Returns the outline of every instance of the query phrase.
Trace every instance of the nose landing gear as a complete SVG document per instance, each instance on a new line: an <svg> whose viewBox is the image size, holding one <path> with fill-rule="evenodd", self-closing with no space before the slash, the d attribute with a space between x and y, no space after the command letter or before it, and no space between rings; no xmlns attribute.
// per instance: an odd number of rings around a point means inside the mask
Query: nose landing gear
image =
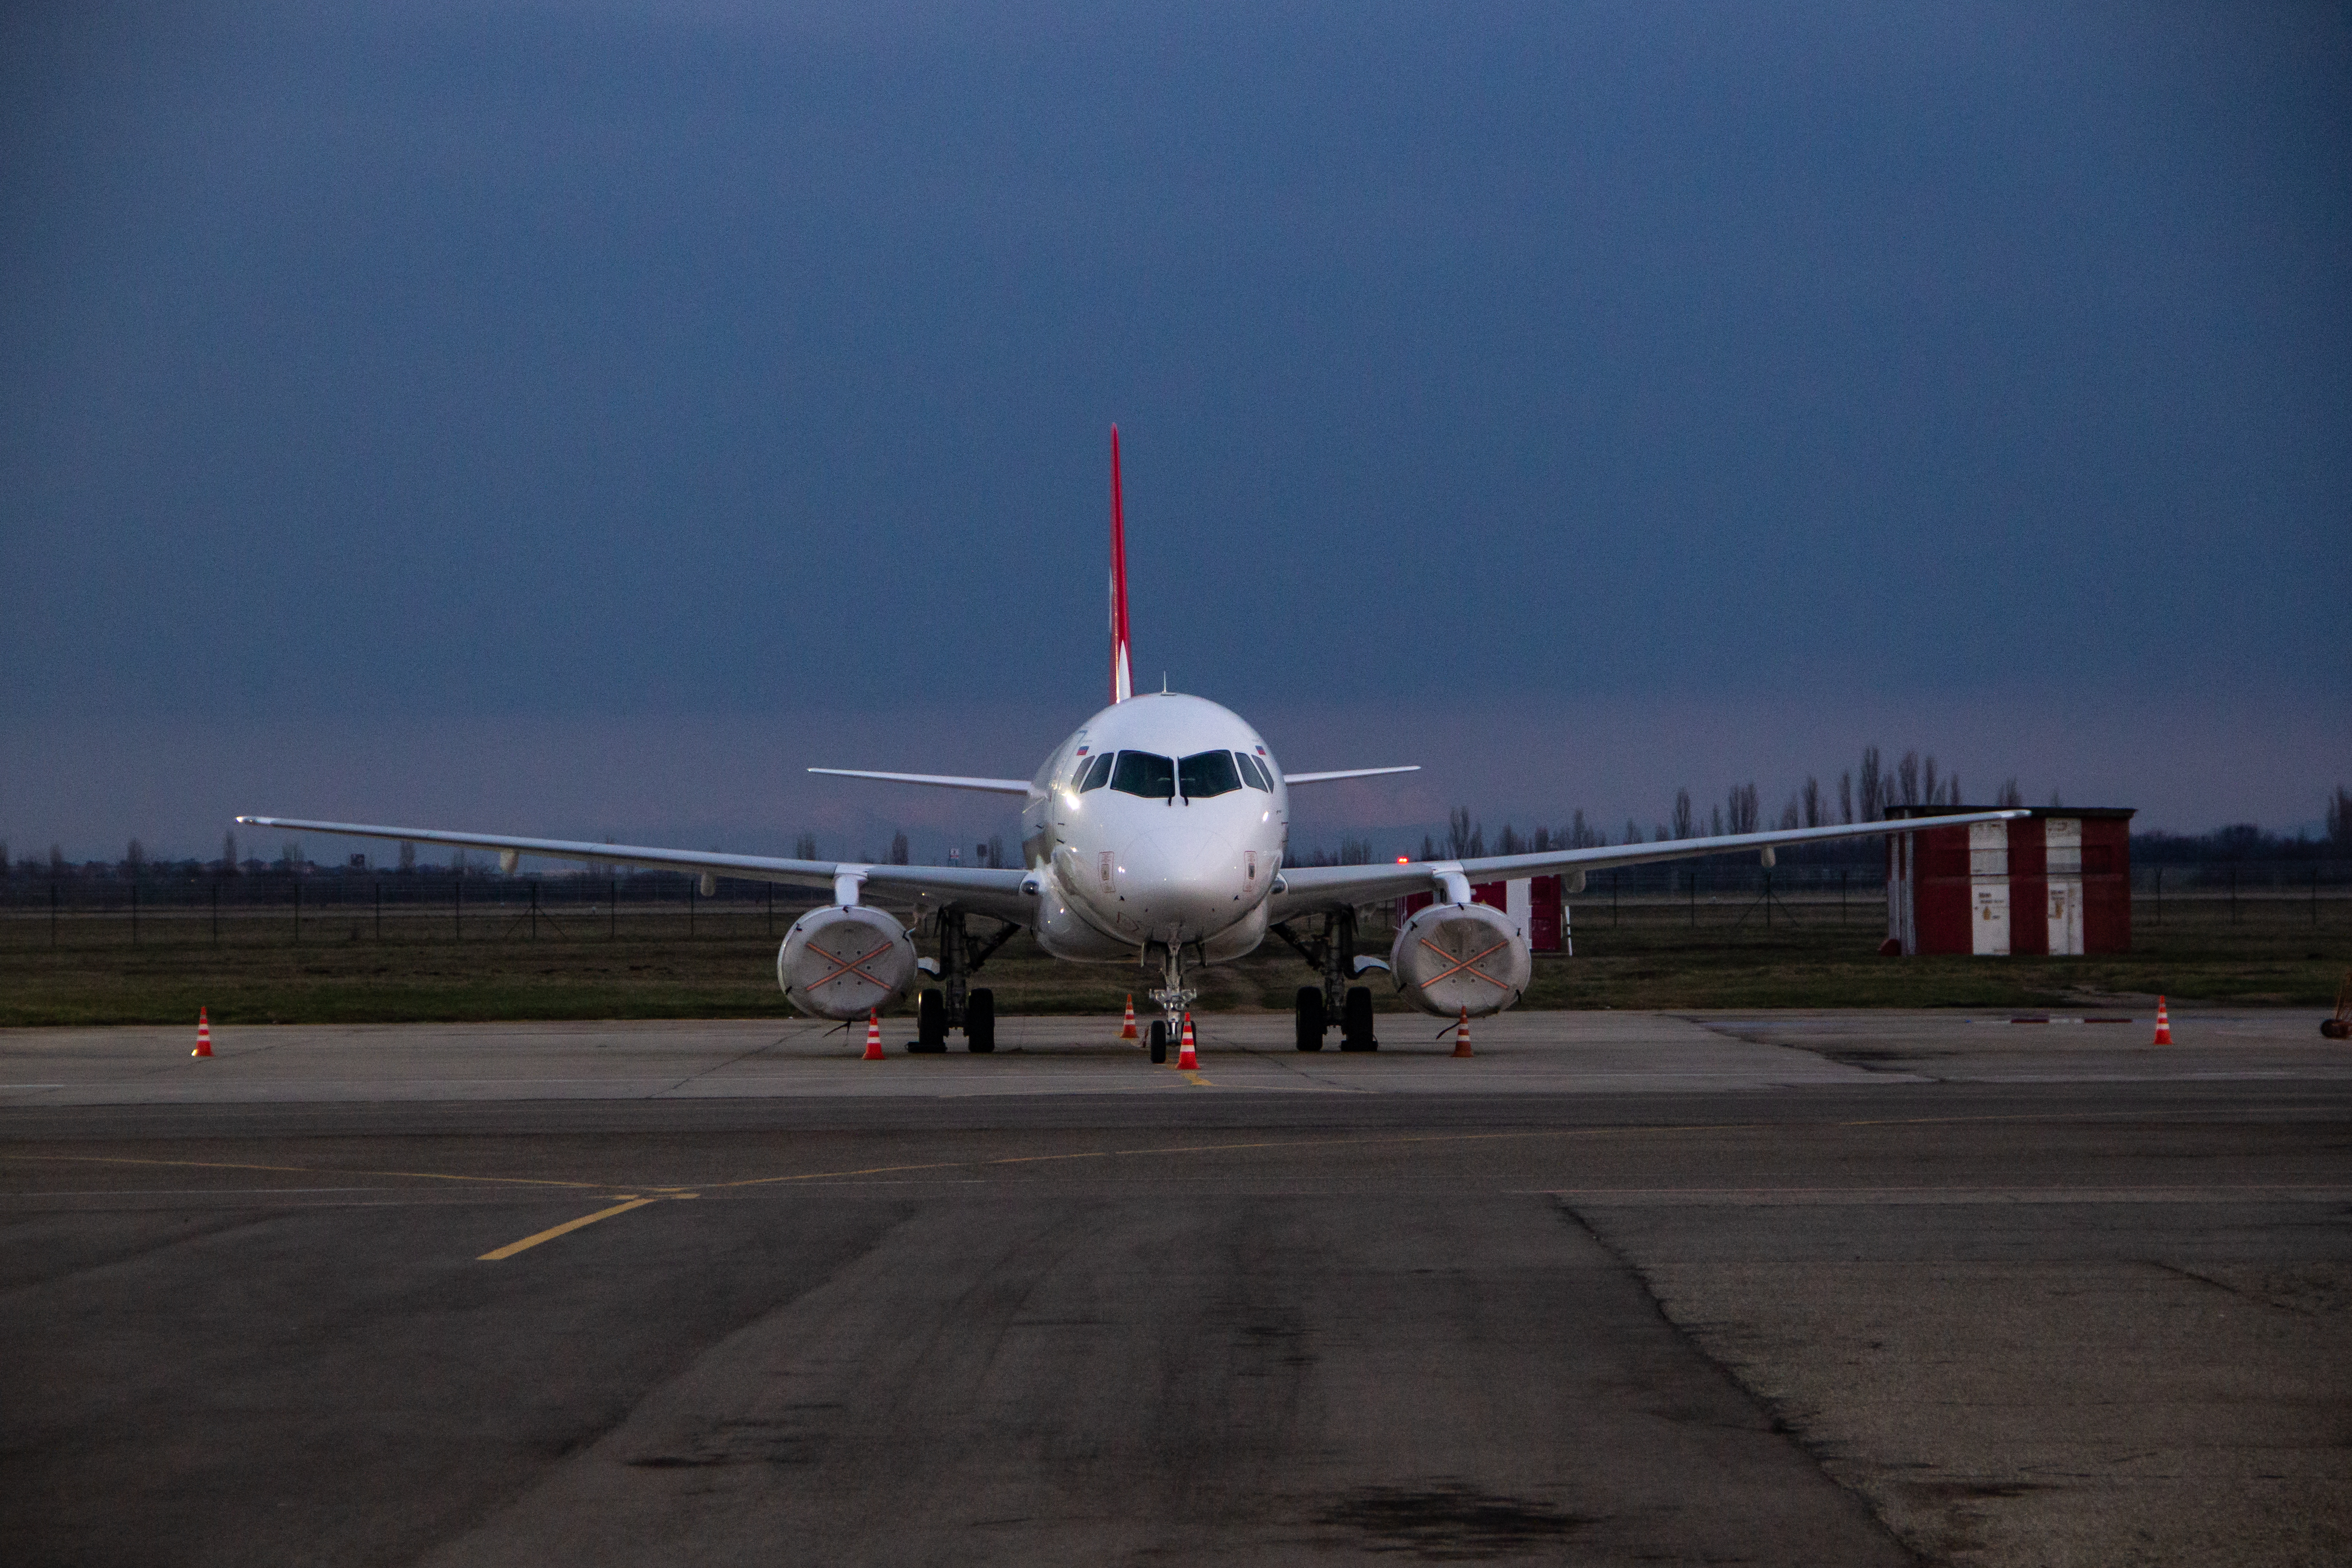
<svg viewBox="0 0 2352 1568"><path fill-rule="evenodd" d="M1160 955L1164 984L1148 994L1161 1009L1165 1021L1156 1021L1151 1025L1152 1060L1155 1063L1165 1061L1166 1042L1178 1032L1182 1016L1191 1010L1199 990L1183 985L1183 948L1181 944L1156 945Z"/></svg>

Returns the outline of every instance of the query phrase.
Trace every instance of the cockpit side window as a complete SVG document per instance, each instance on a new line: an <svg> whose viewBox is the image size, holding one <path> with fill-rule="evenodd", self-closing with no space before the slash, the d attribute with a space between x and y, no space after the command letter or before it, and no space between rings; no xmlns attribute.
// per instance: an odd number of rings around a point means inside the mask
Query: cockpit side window
<svg viewBox="0 0 2352 1568"><path fill-rule="evenodd" d="M1271 791L1272 783L1263 766L1256 758L1246 753L1235 752L1235 758L1240 764L1244 778L1250 787L1261 790Z"/></svg>
<svg viewBox="0 0 2352 1568"><path fill-rule="evenodd" d="M1114 760L1114 753L1104 752L1097 755L1082 771L1078 789L1080 793L1102 788L1109 780Z"/></svg>
<svg viewBox="0 0 2352 1568"><path fill-rule="evenodd" d="M1168 757L1138 751L1120 751L1111 774L1110 787L1118 791L1150 799L1171 799L1174 793L1175 764Z"/></svg>
<svg viewBox="0 0 2352 1568"><path fill-rule="evenodd" d="M1234 753L1223 750L1212 750L1184 757L1179 766L1182 792L1187 800L1210 798L1239 789L1242 786L1234 763Z"/></svg>

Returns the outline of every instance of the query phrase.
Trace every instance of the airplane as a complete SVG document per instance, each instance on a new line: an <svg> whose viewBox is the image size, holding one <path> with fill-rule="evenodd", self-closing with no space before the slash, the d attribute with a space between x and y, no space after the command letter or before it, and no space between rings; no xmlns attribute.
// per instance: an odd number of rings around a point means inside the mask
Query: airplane
<svg viewBox="0 0 2352 1568"><path fill-rule="evenodd" d="M811 767L811 774L1020 797L1022 863L1016 868L920 866L792 859L240 814L242 825L496 851L509 873L522 855L700 873L707 895L720 876L830 890L832 902L798 918L778 949L778 983L793 1008L812 1017L850 1021L900 1000L922 976L911 1051L941 1052L957 1029L975 1054L995 1049L993 990L970 983L991 956L1022 930L1059 960L1158 967L1161 984L1148 992L1161 1012L1146 1032L1150 1061L1162 1063L1198 989L1185 982L1195 968L1244 957L1275 935L1320 973L1319 984L1299 987L1294 1007L1296 1049L1318 1051L1336 1024L1342 1050L1376 1050L1370 976L1383 972L1407 1004L1439 1018L1487 1017L1518 1002L1532 975L1530 946L1506 913L1474 901L1472 883L1562 873L1572 894L1592 871L1748 852L1771 865L1777 847L2019 817L2006 810L1461 859L1313 867L1287 863L1291 789L1418 770L1415 764L1288 773L1240 716L1200 695L1133 691L1118 434L1110 442L1109 702L1055 748L1028 779ZM1356 951L1360 909L1416 893L1435 896L1399 925L1386 958ZM886 899L935 937L936 956L919 956L908 923L868 899ZM998 927L975 933L974 917Z"/></svg>

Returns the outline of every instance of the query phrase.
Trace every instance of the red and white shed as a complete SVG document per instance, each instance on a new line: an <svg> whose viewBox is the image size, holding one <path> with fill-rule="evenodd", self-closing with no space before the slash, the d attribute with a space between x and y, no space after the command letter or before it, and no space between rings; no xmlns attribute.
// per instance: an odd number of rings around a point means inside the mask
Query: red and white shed
<svg viewBox="0 0 2352 1568"><path fill-rule="evenodd" d="M2071 956L2126 953L2130 947L2129 826L2133 808L2034 808L2029 817L1887 836L1888 936L1906 954L1971 954L1980 956ZM1913 819L1993 808L1899 806L1888 810L1889 818Z"/></svg>
<svg viewBox="0 0 2352 1568"><path fill-rule="evenodd" d="M1565 893L1567 879L1559 874L1472 884L1473 902L1502 910L1534 953L1572 953L1572 937ZM1413 894L1398 900L1395 917L1400 924L1412 914L1434 903L1434 894Z"/></svg>

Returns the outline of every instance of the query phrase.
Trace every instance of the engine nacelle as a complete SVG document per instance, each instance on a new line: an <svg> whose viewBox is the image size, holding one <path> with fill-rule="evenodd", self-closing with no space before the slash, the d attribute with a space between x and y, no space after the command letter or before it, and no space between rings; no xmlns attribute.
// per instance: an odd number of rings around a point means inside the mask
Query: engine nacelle
<svg viewBox="0 0 2352 1568"><path fill-rule="evenodd" d="M781 987L793 1006L805 1014L834 1019L856 1019L904 995L918 971L916 946L906 930L890 915L865 905L835 905L810 911L793 925L780 948L776 967Z"/></svg>
<svg viewBox="0 0 2352 1568"><path fill-rule="evenodd" d="M1517 1003L1527 988L1531 975L1531 950L1503 912L1478 904L1438 904L1416 912L1399 928L1389 963L1398 990L1414 1008L1443 1018L1490 1016Z"/></svg>

